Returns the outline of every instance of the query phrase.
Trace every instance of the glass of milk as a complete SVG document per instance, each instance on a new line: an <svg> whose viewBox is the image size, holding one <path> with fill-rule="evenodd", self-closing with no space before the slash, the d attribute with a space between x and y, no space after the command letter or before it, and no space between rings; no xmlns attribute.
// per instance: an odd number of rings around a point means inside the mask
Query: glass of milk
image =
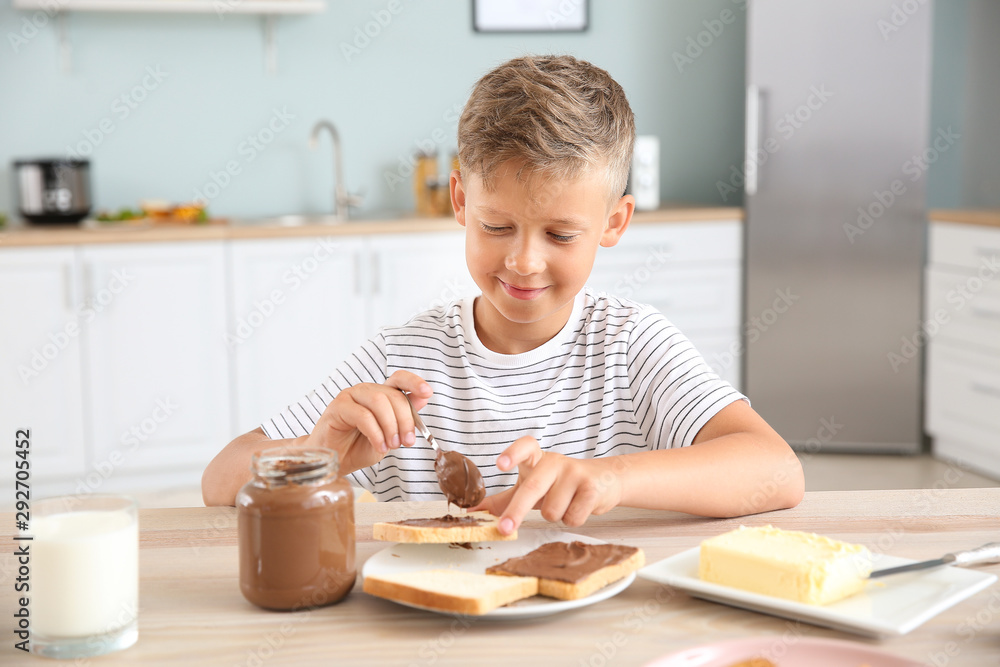
<svg viewBox="0 0 1000 667"><path fill-rule="evenodd" d="M64 496L35 501L31 504L30 532L34 539L26 543L30 545L30 647L32 652L52 658L76 658L96 656L127 648L136 642L138 635L138 517L136 500L126 496L95 494L86 496Z"/></svg>

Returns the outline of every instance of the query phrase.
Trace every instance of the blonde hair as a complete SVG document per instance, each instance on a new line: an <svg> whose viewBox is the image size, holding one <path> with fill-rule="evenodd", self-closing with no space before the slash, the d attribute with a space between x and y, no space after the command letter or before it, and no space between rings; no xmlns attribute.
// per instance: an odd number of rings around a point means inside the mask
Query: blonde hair
<svg viewBox="0 0 1000 667"><path fill-rule="evenodd" d="M515 58L496 67L477 82L463 111L458 124L458 153L461 172L478 174L487 189L492 189L492 179L500 165L512 161L518 164L518 178L524 172L560 179L572 179L594 168L606 169L609 195L613 203L625 192L635 136L634 116L622 87L603 69L568 55L546 55Z"/></svg>

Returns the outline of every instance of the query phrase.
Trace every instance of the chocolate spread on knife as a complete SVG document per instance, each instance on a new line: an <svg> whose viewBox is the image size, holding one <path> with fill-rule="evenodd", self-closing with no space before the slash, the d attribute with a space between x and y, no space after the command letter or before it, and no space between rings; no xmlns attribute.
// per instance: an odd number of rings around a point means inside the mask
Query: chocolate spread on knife
<svg viewBox="0 0 1000 667"><path fill-rule="evenodd" d="M589 544L577 541L571 543L561 542L553 542L545 544L524 556L510 559L498 565L487 568L486 572L490 574L499 572L519 576L530 576L573 583L578 582L600 569L620 563L626 560L639 550L635 547L612 544Z"/></svg>
<svg viewBox="0 0 1000 667"><path fill-rule="evenodd" d="M481 524L488 523L485 519L473 516L454 516L449 514L441 517L410 519L393 522L394 524L408 526L434 528L447 528L476 526Z"/></svg>
<svg viewBox="0 0 1000 667"><path fill-rule="evenodd" d="M435 471L438 477L439 484L449 502L463 508L468 508L479 504L485 497L485 489L484 482L480 473L472 461L458 452L438 450L435 460Z"/></svg>

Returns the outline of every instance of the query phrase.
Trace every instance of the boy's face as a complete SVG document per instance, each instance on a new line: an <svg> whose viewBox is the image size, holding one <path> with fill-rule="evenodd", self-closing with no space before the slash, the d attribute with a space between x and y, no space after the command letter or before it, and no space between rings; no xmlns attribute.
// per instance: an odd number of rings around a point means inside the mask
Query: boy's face
<svg viewBox="0 0 1000 667"><path fill-rule="evenodd" d="M476 330L483 343L495 351L510 354L531 350L555 335L567 323L575 298L590 275L598 246L614 246L627 226L635 203L631 195L620 198L609 210L604 170L594 169L571 181L562 181L531 175L517 179L517 165L504 165L493 178L493 190L486 190L479 175L469 173L464 180L456 170L451 177L451 193L457 221L466 228L466 253L469 272L483 294L475 306Z"/></svg>

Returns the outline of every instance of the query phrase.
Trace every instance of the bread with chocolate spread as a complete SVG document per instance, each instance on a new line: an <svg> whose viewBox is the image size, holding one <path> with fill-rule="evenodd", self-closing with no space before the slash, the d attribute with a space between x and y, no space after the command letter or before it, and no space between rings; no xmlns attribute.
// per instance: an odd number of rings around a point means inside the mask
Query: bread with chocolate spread
<svg viewBox="0 0 1000 667"><path fill-rule="evenodd" d="M422 519L411 519L394 522L382 522L373 524L373 540L409 543L468 543L490 541L504 541L517 539L517 530L509 535L501 534L498 527L499 518L485 511L480 511L454 516L449 514L442 517Z"/></svg>
<svg viewBox="0 0 1000 667"><path fill-rule="evenodd" d="M575 541L571 542L550 542L527 554L487 568L486 573L499 575L537 577L539 581L539 594L563 600L572 600L586 597L607 585L623 578L645 565L644 553L640 548L614 544L591 544Z"/></svg>

